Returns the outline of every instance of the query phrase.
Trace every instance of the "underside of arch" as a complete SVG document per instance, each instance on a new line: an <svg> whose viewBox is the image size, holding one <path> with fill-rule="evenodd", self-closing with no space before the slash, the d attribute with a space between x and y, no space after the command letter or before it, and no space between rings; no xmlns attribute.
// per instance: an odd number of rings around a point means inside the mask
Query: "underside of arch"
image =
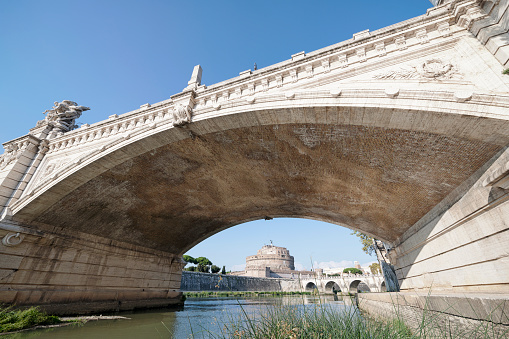
<svg viewBox="0 0 509 339"><path fill-rule="evenodd" d="M325 286L326 293L327 292L341 292L341 289L339 285L334 281L329 281Z"/></svg>
<svg viewBox="0 0 509 339"><path fill-rule="evenodd" d="M257 114L238 115L235 119L248 121L245 127L237 127L196 135L160 146L114 166L68 193L32 220L35 224L61 227L177 254L181 254L202 240L224 229L247 221L265 217L298 217L315 219L350 227L388 241L394 241L502 148L502 141L495 142L488 130L498 126L496 120L478 127L475 138L470 131L447 134L434 128L432 124L441 125L438 118L456 123L453 130L465 129L480 118L436 115L433 123L413 128L397 128L387 120L385 127L379 124L354 125L328 114L333 123L316 123L317 116L327 111L309 108L302 116L296 115L295 123L281 118L282 123L252 125ZM348 113L367 116L369 111L362 107Z"/></svg>
<svg viewBox="0 0 509 339"><path fill-rule="evenodd" d="M309 292L312 291L317 290L317 286L312 282L308 282L305 287L305 291Z"/></svg>

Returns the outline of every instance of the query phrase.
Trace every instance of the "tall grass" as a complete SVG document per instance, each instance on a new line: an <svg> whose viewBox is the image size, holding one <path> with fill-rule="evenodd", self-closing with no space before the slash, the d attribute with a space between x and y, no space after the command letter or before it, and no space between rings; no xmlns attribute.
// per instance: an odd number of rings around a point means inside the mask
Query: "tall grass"
<svg viewBox="0 0 509 339"><path fill-rule="evenodd" d="M220 323L221 329L216 333L209 330L200 333L209 338L251 338L255 339L262 338L286 338L290 339L303 338L354 338L387 339L414 338L409 328L399 321L393 321L385 323L362 317L357 307L346 307L338 308L331 304L323 304L309 305L283 305L267 307L251 315L247 314L241 306L241 312L236 315L229 314Z"/></svg>
<svg viewBox="0 0 509 339"><path fill-rule="evenodd" d="M431 290L429 291L422 310L414 305L401 305L393 299L392 310L388 310L378 318L369 317L358 309L359 299L357 294L344 294L339 297L346 302L342 307L322 302L319 290L311 292L284 293L280 292L272 292L273 296L288 294L301 294L302 304L265 306L249 315L236 297L241 311L236 313L226 313L225 318L218 321L219 329L215 332L203 327L200 332L192 333L191 337L254 339L263 338L275 339L320 338L367 338L372 339L385 338L389 339L418 338L465 339L463 338L496 339L509 338L509 327L501 324L507 324L508 315L504 313L504 303L492 309L486 317L476 313L475 306L469 303L475 317L471 318L460 316L466 309L457 309L458 305L445 305L440 311L432 310L430 306ZM304 295L318 294L318 303L306 306ZM234 297L259 295L265 292L225 292ZM210 296L221 296L216 292L205 292ZM406 307L405 311L399 307Z"/></svg>
<svg viewBox="0 0 509 339"><path fill-rule="evenodd" d="M411 327L405 321L410 319L396 311L397 316L393 318L388 314L382 319L369 317L364 314L355 306L356 300L351 300L351 306L324 303L320 302L310 305L301 304L262 306L258 310L248 314L239 301L240 312L226 314L224 318L219 320L217 330L205 329L194 333L191 338L217 338L258 339L264 338L275 339L283 338L287 339L308 338L339 338L400 339L429 338L456 339L473 338L496 339L509 338L509 329L500 328L491 321L476 322L471 319L463 319L460 324L454 321L441 312L431 312L425 307L424 311L414 319L414 323ZM464 322L471 322L470 327ZM399 307L394 302L393 307Z"/></svg>
<svg viewBox="0 0 509 339"><path fill-rule="evenodd" d="M39 325L49 325L61 323L61 320L56 316L47 315L47 314L41 311L37 307L33 307L23 310L13 310L9 307L0 308L0 333L15 331Z"/></svg>

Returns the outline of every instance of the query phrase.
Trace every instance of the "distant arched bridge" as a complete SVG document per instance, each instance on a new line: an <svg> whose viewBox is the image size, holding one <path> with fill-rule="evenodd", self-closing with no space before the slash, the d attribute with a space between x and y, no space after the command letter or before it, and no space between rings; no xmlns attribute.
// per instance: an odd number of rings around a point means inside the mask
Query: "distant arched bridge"
<svg viewBox="0 0 509 339"><path fill-rule="evenodd" d="M352 292L350 293L363 292L381 292L385 291L385 283L382 275L354 275L332 276L324 276L301 278L302 289L306 291L312 291L316 289L321 293Z"/></svg>

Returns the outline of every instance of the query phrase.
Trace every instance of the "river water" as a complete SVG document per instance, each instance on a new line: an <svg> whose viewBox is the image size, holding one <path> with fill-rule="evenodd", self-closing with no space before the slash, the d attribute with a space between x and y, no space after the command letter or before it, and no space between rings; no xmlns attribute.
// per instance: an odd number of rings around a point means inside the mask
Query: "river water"
<svg viewBox="0 0 509 339"><path fill-rule="evenodd" d="M3 339L20 338L83 339L98 338L113 339L118 338L127 339L175 338L179 339L190 338L193 333L195 338L209 338L211 333L215 335L220 333L222 326L228 323L230 319L238 319L244 311L251 317L274 305L290 304L299 307L314 307L320 303L326 303L333 307L343 308L354 307L345 305L343 301L334 300L334 296L319 297L311 296L286 296L280 297L224 298L188 298L185 302L185 306L180 309L162 309L133 312L123 312L116 314L130 319L91 321L81 326L74 325L63 327L23 332L1 337Z"/></svg>

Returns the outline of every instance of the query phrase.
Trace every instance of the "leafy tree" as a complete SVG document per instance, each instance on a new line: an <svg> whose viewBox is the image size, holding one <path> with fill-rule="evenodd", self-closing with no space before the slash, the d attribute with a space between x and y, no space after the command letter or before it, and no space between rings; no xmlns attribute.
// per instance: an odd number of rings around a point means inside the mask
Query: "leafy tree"
<svg viewBox="0 0 509 339"><path fill-rule="evenodd" d="M183 258L186 263L187 266L187 263L195 264L199 264L198 263L195 258L192 258L194 257L188 255L184 255Z"/></svg>
<svg viewBox="0 0 509 339"><path fill-rule="evenodd" d="M226 270L224 265L222 268L221 274L224 274L222 275L226 274Z"/></svg>
<svg viewBox="0 0 509 339"><path fill-rule="evenodd" d="M371 271L372 274L377 274L381 273L380 264L378 263L374 263L369 266L369 267Z"/></svg>
<svg viewBox="0 0 509 339"><path fill-rule="evenodd" d="M220 267L216 266L217 265L212 265L210 269L211 269L211 273L217 274L215 273L217 273L221 270Z"/></svg>
<svg viewBox="0 0 509 339"><path fill-rule="evenodd" d="M343 271L343 273L361 274L363 274L363 273L360 269L354 268L345 268Z"/></svg>
<svg viewBox="0 0 509 339"><path fill-rule="evenodd" d="M375 248L373 244L373 238L363 233L356 231L355 231L351 234L360 238L361 244L363 245L362 249L366 254L371 255L372 255L375 250Z"/></svg>
<svg viewBox="0 0 509 339"><path fill-rule="evenodd" d="M197 271L200 272L205 273L209 273L210 267L211 266L201 264L200 262L197 266Z"/></svg>
<svg viewBox="0 0 509 339"><path fill-rule="evenodd" d="M184 255L183 258L186 263L191 263L197 265L196 267L194 266L189 267L189 269L185 269L191 271L205 272L205 273L209 272L212 263L208 258L204 257L193 258L193 257L188 255Z"/></svg>
<svg viewBox="0 0 509 339"><path fill-rule="evenodd" d="M200 265L200 264L204 266L208 266L212 265L212 263L208 258L204 257L199 257L194 260L196 260L196 264Z"/></svg>
<svg viewBox="0 0 509 339"><path fill-rule="evenodd" d="M184 269L187 271L196 271L196 266L191 266Z"/></svg>

